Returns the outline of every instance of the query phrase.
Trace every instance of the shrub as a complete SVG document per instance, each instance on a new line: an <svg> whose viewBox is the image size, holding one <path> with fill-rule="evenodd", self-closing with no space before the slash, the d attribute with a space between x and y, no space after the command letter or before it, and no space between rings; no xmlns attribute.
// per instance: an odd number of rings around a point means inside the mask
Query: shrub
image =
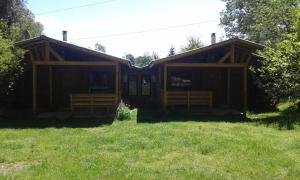
<svg viewBox="0 0 300 180"><path fill-rule="evenodd" d="M0 103L5 104L4 102L8 100L8 97L14 89L16 82L22 73L23 72L23 68L20 61L22 58L23 53L21 50L15 49L13 47L13 42L10 40L2 38L1 33L0 36L0 97L2 100Z"/></svg>
<svg viewBox="0 0 300 180"><path fill-rule="evenodd" d="M121 101L121 102L118 107L117 110L116 115L116 119L121 120L130 120L131 118L131 111L129 107Z"/></svg>

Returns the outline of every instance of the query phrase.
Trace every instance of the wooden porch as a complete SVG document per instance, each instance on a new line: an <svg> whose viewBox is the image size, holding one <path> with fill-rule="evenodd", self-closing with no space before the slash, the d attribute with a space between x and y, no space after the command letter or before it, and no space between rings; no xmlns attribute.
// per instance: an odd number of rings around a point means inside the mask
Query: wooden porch
<svg viewBox="0 0 300 180"><path fill-rule="evenodd" d="M38 111L38 98L49 98L50 107L53 106L54 96L54 84L58 80L54 81L54 68L61 67L66 69L70 69L76 67L83 67L87 68L91 67L95 68L100 67L114 67L114 78L112 82L114 82L114 88L113 93L95 93L87 91L80 93L69 93L69 110L73 112L79 109L89 109L90 112L93 112L99 108L103 108L107 110L111 109L115 110L119 102L120 96L120 63L116 61L106 61L89 60L87 59L78 61L78 60L67 59L53 48L51 47L50 43L43 43L34 46L29 49L30 58L32 66L32 110L35 115ZM49 87L47 97L41 97L38 93L38 83L37 79L40 75L37 70L39 67L48 68L48 83L47 87Z"/></svg>
<svg viewBox="0 0 300 180"><path fill-rule="evenodd" d="M162 94L161 98L162 100L163 109L166 110L168 106L182 105L186 106L189 111L192 106L206 106L210 111L214 108L213 102L215 97L213 90L209 89L200 90L188 89L179 91L169 90L168 84L170 80L169 73L170 69L180 68L184 71L188 72L192 69L197 69L200 71L204 69L217 69L221 70L226 71L226 83L226 87L221 89L227 94L223 96L226 98L226 108L232 108L230 107L232 96L235 95L231 93L233 89L232 86L232 77L233 71L238 70L242 72L242 80L241 87L237 87L242 91L242 97L243 105L242 105L244 112L247 108L247 73L252 54L248 51L244 51L240 50L238 55L236 52L237 44L231 44L228 52L224 54L221 58L211 63L185 62L169 62L167 59L164 63L163 61L160 70L162 75L161 79L163 79Z"/></svg>

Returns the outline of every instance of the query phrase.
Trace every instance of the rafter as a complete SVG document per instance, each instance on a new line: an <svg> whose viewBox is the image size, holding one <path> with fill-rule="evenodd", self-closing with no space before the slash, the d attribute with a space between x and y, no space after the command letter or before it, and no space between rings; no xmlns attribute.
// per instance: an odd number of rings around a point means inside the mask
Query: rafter
<svg viewBox="0 0 300 180"><path fill-rule="evenodd" d="M227 53L217 62L218 64L223 63L230 57L231 53L232 52L229 52Z"/></svg>
<svg viewBox="0 0 300 180"><path fill-rule="evenodd" d="M50 51L53 55L54 56L60 61L65 61L63 57L58 54L50 45L49 48Z"/></svg>

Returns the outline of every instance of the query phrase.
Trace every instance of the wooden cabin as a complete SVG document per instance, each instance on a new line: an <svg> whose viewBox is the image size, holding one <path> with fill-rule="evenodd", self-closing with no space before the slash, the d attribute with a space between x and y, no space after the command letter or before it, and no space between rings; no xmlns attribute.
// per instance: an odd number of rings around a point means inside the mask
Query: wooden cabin
<svg viewBox="0 0 300 180"><path fill-rule="evenodd" d="M256 93L248 85L253 83L249 75L249 65L255 63L257 58L253 53L264 46L252 42L235 38L183 53L153 61L148 66L141 68L132 66L128 60L119 58L61 41L44 36L31 39L19 42L15 45L27 50L24 60L26 64L25 76L18 94L18 100L26 106L31 106L34 113L46 111L73 111L87 109L92 112L100 110L115 110L121 99L127 104L133 107L152 108L160 108L164 110L168 108L183 108L189 111L200 109L228 108L243 111L247 109L249 97L253 99Z"/></svg>

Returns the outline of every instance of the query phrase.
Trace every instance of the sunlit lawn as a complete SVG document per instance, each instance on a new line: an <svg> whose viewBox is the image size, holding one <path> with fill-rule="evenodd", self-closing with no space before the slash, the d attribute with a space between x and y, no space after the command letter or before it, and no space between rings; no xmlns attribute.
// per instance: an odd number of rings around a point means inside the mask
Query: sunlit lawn
<svg viewBox="0 0 300 180"><path fill-rule="evenodd" d="M299 114L290 115L297 122L293 124L293 130L287 130L285 126L278 127L275 122L268 121L268 117L273 120L282 116L281 112L266 114L249 114L250 122L211 122L195 121L195 117L189 119L188 115L185 122L179 122L137 123L137 110L132 113L132 119L124 121L115 121L111 124L87 128L66 126L65 128L57 125L57 120L51 128L51 123L44 123L45 120L18 120L6 118L2 118L0 122L0 179L63 179L165 179L199 179L203 178L210 179L300 179L300 129L298 123ZM34 123L41 125L36 127Z"/></svg>

